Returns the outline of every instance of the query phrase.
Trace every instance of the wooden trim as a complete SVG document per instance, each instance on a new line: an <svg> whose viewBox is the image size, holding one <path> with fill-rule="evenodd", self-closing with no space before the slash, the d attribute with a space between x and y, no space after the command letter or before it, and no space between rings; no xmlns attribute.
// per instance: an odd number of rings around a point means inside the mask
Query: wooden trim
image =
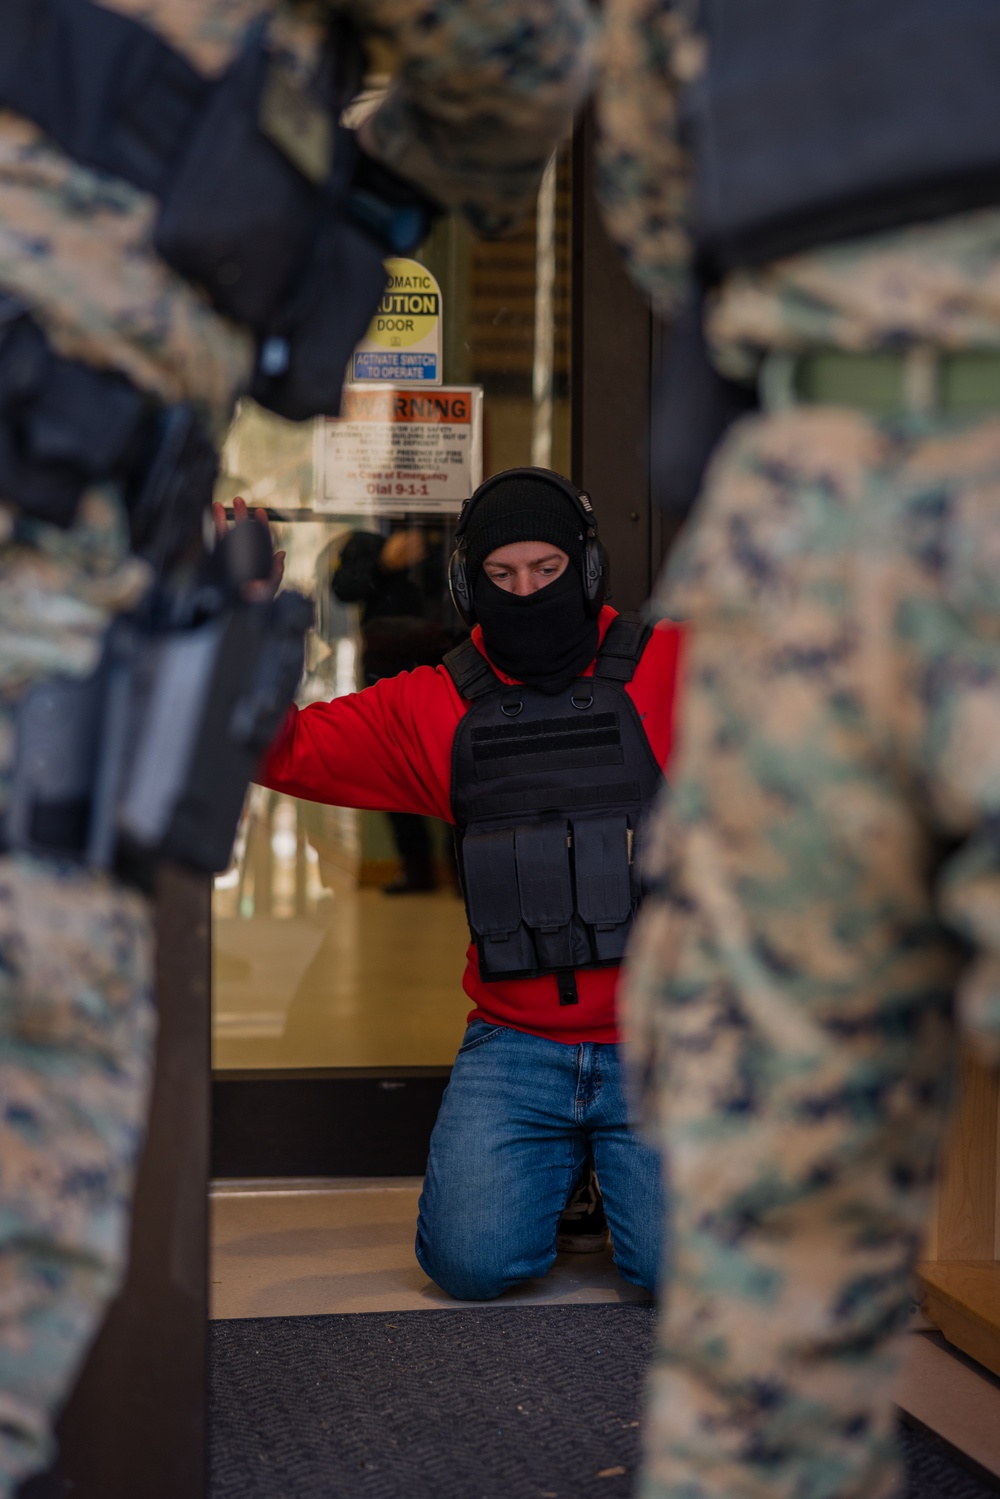
<svg viewBox="0 0 1000 1499"><path fill-rule="evenodd" d="M1000 1377L1000 1262L990 1261L924 1263L919 1268L924 1315L940 1329L947 1340Z"/></svg>
<svg viewBox="0 0 1000 1499"><path fill-rule="evenodd" d="M157 906L156 994L160 1019L155 1080L149 1126L136 1186L127 1279L95 1342L57 1428L61 1450L57 1468L25 1485L24 1499L154 1499L203 1499L207 1485L208 1197L210 1114L210 885L209 878L166 867L161 876Z"/></svg>
<svg viewBox="0 0 1000 1499"><path fill-rule="evenodd" d="M1000 1193L998 1189L998 1133L1000 1129L1000 1072L983 1066L968 1054L961 1059L955 1115L949 1130L935 1212L925 1256L930 1261L986 1261L998 1258L998 1218L1000 1214Z"/></svg>
<svg viewBox="0 0 1000 1499"><path fill-rule="evenodd" d="M1000 1073L965 1053L960 1062L955 1113L946 1138L936 1204L927 1238L924 1262L919 1268L925 1314L955 1346L1000 1376L1000 1214Z"/></svg>

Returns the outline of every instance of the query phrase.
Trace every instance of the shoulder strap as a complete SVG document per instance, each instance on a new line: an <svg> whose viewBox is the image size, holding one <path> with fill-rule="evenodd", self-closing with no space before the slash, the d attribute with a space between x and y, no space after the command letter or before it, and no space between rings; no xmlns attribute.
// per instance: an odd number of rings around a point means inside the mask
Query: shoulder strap
<svg viewBox="0 0 1000 1499"><path fill-rule="evenodd" d="M445 655L442 663L449 673L460 695L465 699L474 701L499 688L501 684L497 675L469 637Z"/></svg>
<svg viewBox="0 0 1000 1499"><path fill-rule="evenodd" d="M625 683L631 680L652 633L652 627L637 613L625 613L617 616L608 628L599 652L593 676Z"/></svg>

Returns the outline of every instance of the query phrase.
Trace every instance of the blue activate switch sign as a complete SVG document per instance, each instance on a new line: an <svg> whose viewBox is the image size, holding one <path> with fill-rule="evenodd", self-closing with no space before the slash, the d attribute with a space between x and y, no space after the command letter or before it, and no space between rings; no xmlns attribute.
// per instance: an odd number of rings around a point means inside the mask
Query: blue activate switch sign
<svg viewBox="0 0 1000 1499"><path fill-rule="evenodd" d="M413 383L421 382L437 384L440 380L440 359L437 352L408 352L400 350L374 350L369 348L356 350L353 360L353 379L357 381L375 381L380 380Z"/></svg>

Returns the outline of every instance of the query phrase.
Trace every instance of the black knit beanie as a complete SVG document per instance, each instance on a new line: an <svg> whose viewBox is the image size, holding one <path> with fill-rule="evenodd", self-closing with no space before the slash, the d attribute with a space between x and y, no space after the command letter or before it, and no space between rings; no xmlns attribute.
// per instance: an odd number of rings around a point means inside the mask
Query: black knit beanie
<svg viewBox="0 0 1000 1499"><path fill-rule="evenodd" d="M578 571L583 563L584 529L579 512L559 485L548 481L540 474L512 475L497 483L472 508L465 535L467 576L471 589L486 557L496 549L513 543L529 541L549 543L566 552L572 564Z"/></svg>

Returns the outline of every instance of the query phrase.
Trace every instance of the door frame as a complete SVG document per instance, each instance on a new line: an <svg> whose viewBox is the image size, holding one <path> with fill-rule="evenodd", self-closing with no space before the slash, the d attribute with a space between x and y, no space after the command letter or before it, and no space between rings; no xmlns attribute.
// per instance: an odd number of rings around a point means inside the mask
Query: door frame
<svg viewBox="0 0 1000 1499"><path fill-rule="evenodd" d="M202 1499L208 1490L208 1213L210 1114L211 888L209 878L167 865L160 874L156 902L155 992L159 1021L151 1112L135 1186L127 1277L97 1335L57 1425L60 1453L52 1469L22 1485L18 1499Z"/></svg>
<svg viewBox="0 0 1000 1499"><path fill-rule="evenodd" d="M573 481L590 495L611 561L611 601L618 610L639 610L648 599L665 551L661 512L652 505L650 478L650 405L654 360L659 358L660 325L654 320L648 300L636 289L602 223L595 190L596 127L592 109L585 112L574 136L572 339L571 384L572 396L571 441Z"/></svg>
<svg viewBox="0 0 1000 1499"><path fill-rule="evenodd" d="M594 500L602 537L612 559L612 601L618 609L640 609L648 597L664 553L664 527L650 500L649 419L653 361L659 357L659 329L646 300L629 279L618 252L604 230L593 189L595 128L592 112L587 111L576 129L572 146L571 476ZM419 1173L450 1067L388 1067L371 1069L217 1071L213 1078L214 1160L218 1177L398 1175Z"/></svg>

